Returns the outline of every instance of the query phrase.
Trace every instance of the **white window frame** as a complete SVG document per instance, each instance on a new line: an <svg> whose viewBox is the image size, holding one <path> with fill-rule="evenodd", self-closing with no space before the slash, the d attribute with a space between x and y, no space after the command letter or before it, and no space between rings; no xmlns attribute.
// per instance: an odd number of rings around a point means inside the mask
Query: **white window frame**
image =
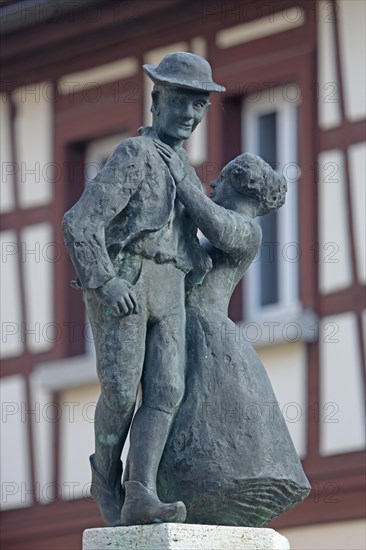
<svg viewBox="0 0 366 550"><path fill-rule="evenodd" d="M298 240L298 210L297 206L298 184L297 178L300 172L297 163L297 145L298 141L297 112L298 103L287 99L286 93L288 86L273 88L263 92L257 102L255 96L249 96L243 101L242 110L243 143L246 151L258 154L259 144L258 120L260 116L276 111L277 115L276 143L277 149L277 163L276 170L282 172L288 181L288 189L285 205L277 212L278 234L279 244L278 255L281 259L278 264L278 289L279 301L275 304L264 306L260 304L260 266L259 261L255 260L245 276L245 289L244 293L245 305L245 320L258 322L284 320L284 318L295 317L301 312L301 303L299 299L299 258L294 262L283 260L287 253L291 251L291 257L301 256ZM297 246L290 245L293 241Z"/></svg>

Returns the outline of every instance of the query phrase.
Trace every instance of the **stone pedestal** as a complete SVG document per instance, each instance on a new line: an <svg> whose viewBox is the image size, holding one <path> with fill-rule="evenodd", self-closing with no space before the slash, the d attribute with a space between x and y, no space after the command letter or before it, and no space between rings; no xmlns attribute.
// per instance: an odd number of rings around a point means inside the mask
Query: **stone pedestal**
<svg viewBox="0 0 366 550"><path fill-rule="evenodd" d="M85 530L83 536L83 550L289 550L289 541L272 529L262 528L250 528L185 524L166 523L153 525L91 529Z"/></svg>

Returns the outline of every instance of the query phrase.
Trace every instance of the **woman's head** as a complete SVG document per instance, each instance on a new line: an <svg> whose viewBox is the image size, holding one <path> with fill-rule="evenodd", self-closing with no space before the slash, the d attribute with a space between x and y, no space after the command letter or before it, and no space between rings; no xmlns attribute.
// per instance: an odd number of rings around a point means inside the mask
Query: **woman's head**
<svg viewBox="0 0 366 550"><path fill-rule="evenodd" d="M224 167L217 182L217 186L213 185L213 194L212 198L217 202L218 195L225 192L215 188L219 185L226 187L228 192L230 187L247 199L248 199L258 204L258 211L257 215L263 215L279 208L284 204L287 190L287 184L285 178L281 175L273 170L269 164L256 155L249 153L244 153L236 158Z"/></svg>

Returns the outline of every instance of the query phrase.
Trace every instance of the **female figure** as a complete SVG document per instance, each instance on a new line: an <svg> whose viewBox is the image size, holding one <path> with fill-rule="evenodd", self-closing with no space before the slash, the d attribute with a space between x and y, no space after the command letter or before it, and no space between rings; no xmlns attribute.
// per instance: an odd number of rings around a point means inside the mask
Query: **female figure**
<svg viewBox="0 0 366 550"><path fill-rule="evenodd" d="M241 155L228 164L212 184L211 201L182 173L179 160L169 147L156 143L158 151L169 167L177 185L177 196L206 238L201 243L212 259L213 268L206 276L201 287L194 288L187 297L186 364L186 392L172 428L160 465L158 480L163 501L183 500L187 507L187 523L196 523L247 526L262 526L302 501L309 494L310 486L304 473L266 372L256 352L244 339L238 328L228 317L228 304L234 289L255 257L261 243L261 229L255 218L277 209L285 203L286 181L260 158L252 154Z"/></svg>

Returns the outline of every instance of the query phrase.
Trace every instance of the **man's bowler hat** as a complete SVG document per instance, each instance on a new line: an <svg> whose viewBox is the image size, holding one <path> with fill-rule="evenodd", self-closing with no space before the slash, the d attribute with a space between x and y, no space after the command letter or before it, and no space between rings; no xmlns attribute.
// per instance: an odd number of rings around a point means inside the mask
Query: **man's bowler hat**
<svg viewBox="0 0 366 550"><path fill-rule="evenodd" d="M225 92L225 87L215 83L212 78L212 73L210 65L204 58L188 52L175 52L164 57L158 65L144 64L143 68L149 77L156 83L160 83L169 86L209 92Z"/></svg>

